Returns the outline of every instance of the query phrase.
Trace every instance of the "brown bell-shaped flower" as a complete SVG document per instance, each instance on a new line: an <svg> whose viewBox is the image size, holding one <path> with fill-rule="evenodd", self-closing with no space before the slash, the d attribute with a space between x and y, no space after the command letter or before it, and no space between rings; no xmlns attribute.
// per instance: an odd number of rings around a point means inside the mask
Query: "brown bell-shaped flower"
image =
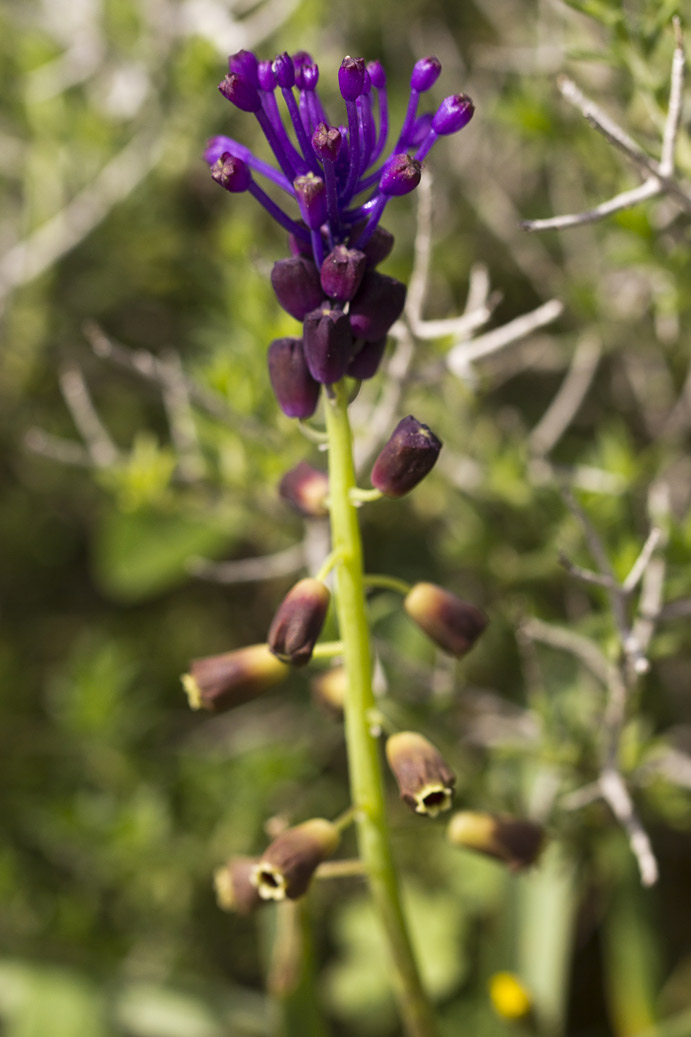
<svg viewBox="0 0 691 1037"><path fill-rule="evenodd" d="M448 823L447 838L453 845L474 850L506 863L511 870L520 870L533 864L539 855L544 843L544 830L541 825L531 820L504 815L496 815L485 812L461 811L454 814Z"/></svg>
<svg viewBox="0 0 691 1037"><path fill-rule="evenodd" d="M299 581L288 593L278 608L270 627L267 640L270 649L281 661L297 666L306 665L309 661L324 624L330 600L330 590L320 581L309 577Z"/></svg>
<svg viewBox="0 0 691 1037"><path fill-rule="evenodd" d="M315 468L303 460L283 475L279 485L279 496L296 511L304 517L309 518L320 518L328 515L327 499L329 486L327 473Z"/></svg>
<svg viewBox="0 0 691 1037"><path fill-rule="evenodd" d="M223 910L243 915L248 915L265 902L255 885L251 882L250 877L259 861L257 857L238 856L232 858L225 864L214 872L214 885L218 906Z"/></svg>
<svg viewBox="0 0 691 1037"><path fill-rule="evenodd" d="M485 614L475 606L459 598L455 595L432 583L421 582L414 585L404 599L404 608L412 620L443 650L453 656L460 657L468 653L487 625L488 620Z"/></svg>
<svg viewBox="0 0 691 1037"><path fill-rule="evenodd" d="M252 870L251 881L262 899L279 901L285 898L296 899L304 894L318 865L333 854L338 845L340 838L338 828L327 820L316 817L283 832L271 843Z"/></svg>
<svg viewBox="0 0 691 1037"><path fill-rule="evenodd" d="M455 775L434 745L423 736L410 730L391 735L386 742L386 758L398 784L401 797L415 812L434 818L451 807Z"/></svg>
<svg viewBox="0 0 691 1037"><path fill-rule="evenodd" d="M252 699L282 680L288 673L288 668L273 655L265 644L257 644L229 652L193 660L188 673L182 676L182 683L192 709L203 709L213 712L223 712Z"/></svg>

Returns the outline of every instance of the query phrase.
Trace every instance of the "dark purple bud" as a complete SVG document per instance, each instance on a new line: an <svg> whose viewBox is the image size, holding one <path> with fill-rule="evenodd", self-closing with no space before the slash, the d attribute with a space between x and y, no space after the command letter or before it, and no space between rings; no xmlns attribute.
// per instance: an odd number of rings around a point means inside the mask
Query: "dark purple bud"
<svg viewBox="0 0 691 1037"><path fill-rule="evenodd" d="M291 88L295 83L295 71L292 59L285 51L274 59L272 67L279 87L284 88Z"/></svg>
<svg viewBox="0 0 691 1037"><path fill-rule="evenodd" d="M287 504L304 517L309 518L322 518L329 514L326 504L329 486L327 474L315 468L303 460L284 474L279 485L279 495Z"/></svg>
<svg viewBox="0 0 691 1037"><path fill-rule="evenodd" d="M366 69L369 75L372 86L378 89L383 88L386 84L386 75L383 67L380 62L375 60L367 63Z"/></svg>
<svg viewBox="0 0 691 1037"><path fill-rule="evenodd" d="M296 178L293 184L303 219L310 229L317 230L325 222L327 215L327 206L325 184L323 179L311 172Z"/></svg>
<svg viewBox="0 0 691 1037"><path fill-rule="evenodd" d="M211 168L211 175L214 180L231 193L240 193L247 190L251 182L251 172L248 166L241 160L225 152Z"/></svg>
<svg viewBox="0 0 691 1037"><path fill-rule="evenodd" d="M365 342L351 361L347 370L349 376L362 381L372 378L377 373L386 348L387 336L373 342Z"/></svg>
<svg viewBox="0 0 691 1037"><path fill-rule="evenodd" d="M334 853L340 841L339 831L334 824L324 819L314 818L281 833L265 851L251 876L251 882L257 887L261 899L279 901L298 898L306 892L314 872L320 863Z"/></svg>
<svg viewBox="0 0 691 1037"><path fill-rule="evenodd" d="M316 155L322 162L326 161L335 162L340 152L342 143L342 137L340 132L337 128L328 126L321 121L312 135L312 145Z"/></svg>
<svg viewBox="0 0 691 1037"><path fill-rule="evenodd" d="M471 120L475 109L471 98L465 94L457 94L444 99L432 119L432 127L438 135L447 135L455 133L464 127Z"/></svg>
<svg viewBox="0 0 691 1037"><path fill-rule="evenodd" d="M299 581L290 591L282 601L272 621L267 638L268 648L283 662L298 667L306 665L309 661L324 624L330 600L330 591L322 582L313 578L306 578Z"/></svg>
<svg viewBox="0 0 691 1037"><path fill-rule="evenodd" d="M258 83L260 88L265 91L271 92L275 89L276 83L276 77L274 73L271 60L260 61L258 67Z"/></svg>
<svg viewBox="0 0 691 1037"><path fill-rule="evenodd" d="M249 915L258 907L267 902L260 896L258 890L249 877L254 873L260 858L244 857L233 857L223 866L214 871L214 886L218 905L222 910L242 915Z"/></svg>
<svg viewBox="0 0 691 1037"><path fill-rule="evenodd" d="M365 76L365 62L363 58L354 58L347 55L343 60L338 73L339 88L342 96L346 101L355 101L363 91Z"/></svg>
<svg viewBox="0 0 691 1037"><path fill-rule="evenodd" d="M319 306L324 297L320 282L319 272L314 262L302 255L277 261L272 268L271 282L280 306L298 321L302 321L308 313Z"/></svg>
<svg viewBox="0 0 691 1037"><path fill-rule="evenodd" d="M372 485L387 497L398 498L407 494L426 476L436 463L442 444L426 425L422 424L413 417L409 416L400 421L390 438L383 448L374 464L371 475Z"/></svg>
<svg viewBox="0 0 691 1037"><path fill-rule="evenodd" d="M418 60L415 65L411 77L411 88L419 93L427 91L432 87L437 80L441 72L441 64L436 57L431 56Z"/></svg>
<svg viewBox="0 0 691 1037"><path fill-rule="evenodd" d="M544 845L545 833L542 826L531 820L504 815L495 815L483 812L461 811L453 815L447 828L447 838L452 845L474 850L505 863L511 871L519 871L533 864L537 859Z"/></svg>
<svg viewBox="0 0 691 1037"><path fill-rule="evenodd" d="M244 77L251 86L258 88L259 84L258 75L258 62L254 53L243 49L229 56L228 61L229 73L237 73Z"/></svg>
<svg viewBox="0 0 691 1037"><path fill-rule="evenodd" d="M394 243L394 235L378 224L362 249L366 257L368 267L373 268L386 259L392 250ZM365 223L359 223L353 229L351 240L356 241L364 229Z"/></svg>
<svg viewBox="0 0 691 1037"><path fill-rule="evenodd" d="M399 787L401 797L415 812L434 818L451 807L454 786L456 781L455 775L434 745L421 735L411 731L403 731L389 737L386 744L386 758Z"/></svg>
<svg viewBox="0 0 691 1037"><path fill-rule="evenodd" d="M261 107L261 100L258 91L244 75L234 72L225 76L223 81L219 85L219 90L223 96L241 110L249 112L257 112Z"/></svg>
<svg viewBox="0 0 691 1037"><path fill-rule="evenodd" d="M352 300L357 292L365 272L366 258L363 252L355 249L349 249L344 245L337 245L329 255L324 259L320 272L321 286L326 296L337 301L346 302Z"/></svg>
<svg viewBox="0 0 691 1037"><path fill-rule="evenodd" d="M282 680L287 676L288 670L269 650L266 644L246 646L238 650L193 660L189 672L181 678L191 709L203 709L213 712L223 712L252 699Z"/></svg>
<svg viewBox="0 0 691 1037"><path fill-rule="evenodd" d="M268 354L269 375L272 387L280 407L287 416L304 419L313 416L319 400L319 386L308 370L301 340L292 338L275 339L269 347Z"/></svg>
<svg viewBox="0 0 691 1037"><path fill-rule="evenodd" d="M315 380L323 384L331 384L340 380L345 374L352 354L353 342L348 316L341 310L331 309L324 310L316 309L306 316L303 326L304 354L308 369Z"/></svg>
<svg viewBox="0 0 691 1037"><path fill-rule="evenodd" d="M379 182L379 190L384 194L390 196L402 196L409 193L417 187L420 181L422 168L421 163L404 153L393 156L386 166Z"/></svg>
<svg viewBox="0 0 691 1037"><path fill-rule="evenodd" d="M480 609L438 586L427 582L421 582L414 585L404 599L404 608L413 621L443 650L452 656L460 657L468 653L488 624L488 619Z"/></svg>
<svg viewBox="0 0 691 1037"><path fill-rule="evenodd" d="M374 341L384 336L403 311L406 294L406 286L398 280L371 270L366 273L360 288L349 307L349 315L353 336L368 341Z"/></svg>

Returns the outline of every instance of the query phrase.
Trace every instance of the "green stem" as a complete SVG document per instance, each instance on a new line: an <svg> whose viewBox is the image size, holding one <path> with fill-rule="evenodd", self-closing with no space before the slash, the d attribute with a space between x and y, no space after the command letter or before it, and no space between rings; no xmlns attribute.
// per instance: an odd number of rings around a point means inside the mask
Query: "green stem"
<svg viewBox="0 0 691 1037"><path fill-rule="evenodd" d="M395 969L397 995L407 1034L411 1037L435 1037L436 1027L433 1012L420 980L403 911L391 850L385 811L382 773L378 743L371 733L369 717L374 707L371 675L372 669L365 601L362 544L356 509L350 495L355 483L351 432L347 409L348 399L345 385L342 381L333 387L333 395L325 398L326 425L329 438L329 477L330 509L333 550L338 553L336 606L348 679L345 722L352 802L355 807L360 855L369 880L371 892L387 935Z"/></svg>
<svg viewBox="0 0 691 1037"><path fill-rule="evenodd" d="M391 590L404 596L408 594L412 586L409 582L403 580L386 574L370 574L368 573L364 575L364 583L367 588L375 588Z"/></svg>

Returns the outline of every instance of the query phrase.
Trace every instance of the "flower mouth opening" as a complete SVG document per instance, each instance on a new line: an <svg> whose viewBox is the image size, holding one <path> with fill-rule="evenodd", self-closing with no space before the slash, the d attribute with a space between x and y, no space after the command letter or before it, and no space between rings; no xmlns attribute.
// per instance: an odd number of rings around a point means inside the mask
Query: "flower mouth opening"
<svg viewBox="0 0 691 1037"><path fill-rule="evenodd" d="M415 811L433 818L437 817L440 813L447 811L451 807L453 793L451 788L438 784L432 784L424 787L415 797L416 801Z"/></svg>
<svg viewBox="0 0 691 1037"><path fill-rule="evenodd" d="M286 898L286 878L279 869L273 867L269 864L259 864L254 870L251 876L251 882L257 889L262 899L280 901Z"/></svg>

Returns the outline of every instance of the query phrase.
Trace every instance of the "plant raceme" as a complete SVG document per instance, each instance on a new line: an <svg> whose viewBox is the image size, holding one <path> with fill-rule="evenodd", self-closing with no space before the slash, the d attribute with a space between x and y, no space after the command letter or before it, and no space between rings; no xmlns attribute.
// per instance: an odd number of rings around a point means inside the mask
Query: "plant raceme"
<svg viewBox="0 0 691 1037"><path fill-rule="evenodd" d="M380 744L371 720L375 709L366 590L368 584L403 593L407 616L441 650L459 659L470 651L488 623L483 611L433 583L409 585L393 577L366 576L357 508L362 501L401 497L412 491L434 467L443 444L427 426L410 415L399 421L371 468L372 490L356 486L347 379L367 380L376 374L385 352L387 333L404 309L406 286L377 270L395 243L380 222L389 200L413 191L422 176L422 163L439 136L454 134L470 122L475 107L462 92L445 98L433 112L419 113L419 100L437 81L442 67L434 56L419 60L413 68L406 114L392 149L386 150L389 125L385 72L379 62L346 56L337 75L345 110L340 123L330 121L317 90L319 68L305 51L260 62L252 52L241 51L229 57L228 72L218 88L226 99L258 120L276 164L270 164L227 135L211 138L204 153L214 180L231 193L249 192L289 234L290 255L275 263L270 278L280 306L302 325L301 335L273 340L268 349L269 378L279 406L289 418L309 419L323 401L328 475L303 461L284 475L279 490L282 499L307 521L330 518L332 550L317 574L300 580L278 606L264 643L193 661L183 681L192 708L220 712L264 693L292 669L330 658L337 665L320 673L315 697L345 719L351 806L336 822L314 817L280 833L260 857L233 857L215 874L219 905L244 914L267 902L300 898L338 848L341 828L356 822L360 859L390 945L401 1012L408 1035L432 1037L436 1030L431 1006L420 980L403 911L386 819ZM392 732L386 743L386 758L403 800L415 814L433 819L451 809L456 776L435 746L416 731ZM452 841L518 868L536 858L542 840L537 825L479 814L455 814ZM329 608L335 609L340 641L318 644ZM324 582L332 569L336 576L333 596ZM286 207L274 200L283 192Z"/></svg>

